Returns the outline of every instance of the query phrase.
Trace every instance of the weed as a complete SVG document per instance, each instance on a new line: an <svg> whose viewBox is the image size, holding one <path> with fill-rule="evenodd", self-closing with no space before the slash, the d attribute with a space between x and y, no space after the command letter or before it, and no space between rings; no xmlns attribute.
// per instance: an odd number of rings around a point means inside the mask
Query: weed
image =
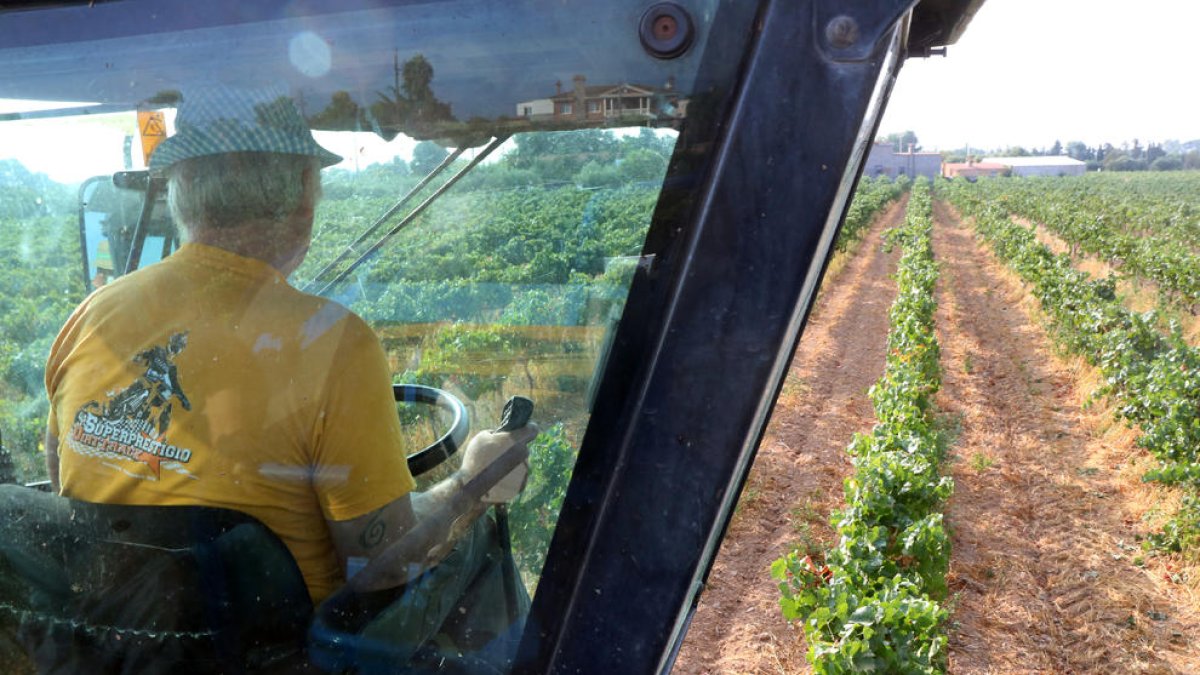
<svg viewBox="0 0 1200 675"><path fill-rule="evenodd" d="M794 507L791 512L793 520L807 522L819 522L824 520L820 512L813 504L812 500L807 500L800 506Z"/></svg>
<svg viewBox="0 0 1200 675"><path fill-rule="evenodd" d="M823 558L827 546L817 535L813 533L810 523L802 521L793 521L793 527L798 539L794 546L794 550L813 559Z"/></svg>
<svg viewBox="0 0 1200 675"><path fill-rule="evenodd" d="M782 398L787 398L791 399L798 398L806 394L810 389L806 382L801 378L797 376L790 376L785 379L780 393Z"/></svg>
<svg viewBox="0 0 1200 675"><path fill-rule="evenodd" d="M989 469L994 463L993 459L981 452L976 452L972 457L970 461L971 468L977 473L982 473Z"/></svg>
<svg viewBox="0 0 1200 675"><path fill-rule="evenodd" d="M738 516L744 508L749 506L758 500L761 496L761 490L756 486L747 484L739 498L734 510L734 517Z"/></svg>
<svg viewBox="0 0 1200 675"><path fill-rule="evenodd" d="M955 442L962 432L963 413L942 413L935 416L934 425L939 457L947 457L947 451Z"/></svg>

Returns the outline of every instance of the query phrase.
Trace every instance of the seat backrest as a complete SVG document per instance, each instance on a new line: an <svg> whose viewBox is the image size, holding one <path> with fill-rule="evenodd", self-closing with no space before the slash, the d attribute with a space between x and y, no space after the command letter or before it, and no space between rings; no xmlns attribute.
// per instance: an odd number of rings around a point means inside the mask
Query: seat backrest
<svg viewBox="0 0 1200 675"><path fill-rule="evenodd" d="M246 672L303 658L304 634L314 611L302 577L286 546L265 526L247 514L218 508L137 506L85 503L12 485L0 487L0 650L23 649L31 664L44 673L136 673L177 672L181 663L187 672ZM7 664L20 654L0 654Z"/></svg>

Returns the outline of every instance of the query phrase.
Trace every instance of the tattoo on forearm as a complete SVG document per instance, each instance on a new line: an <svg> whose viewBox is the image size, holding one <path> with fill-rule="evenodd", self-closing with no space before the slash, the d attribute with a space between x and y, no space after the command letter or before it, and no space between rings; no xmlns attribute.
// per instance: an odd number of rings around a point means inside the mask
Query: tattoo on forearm
<svg viewBox="0 0 1200 675"><path fill-rule="evenodd" d="M359 538L359 544L365 549L370 549L380 544L384 539L386 533L387 527L381 513L376 513L371 518L361 532Z"/></svg>

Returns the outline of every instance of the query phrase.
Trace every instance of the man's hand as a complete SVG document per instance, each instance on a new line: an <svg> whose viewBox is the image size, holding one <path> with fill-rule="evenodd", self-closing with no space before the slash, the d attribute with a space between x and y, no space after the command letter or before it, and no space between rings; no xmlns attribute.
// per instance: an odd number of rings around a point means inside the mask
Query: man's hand
<svg viewBox="0 0 1200 675"><path fill-rule="evenodd" d="M524 461L512 471L502 478L483 495L480 501L490 504L505 503L515 498L523 489L528 475L528 452L527 443L535 438L541 431L535 424L529 424L521 428L505 432L485 431L477 433L468 444L463 453L463 458L460 470L468 482L512 447L519 446L524 456Z"/></svg>
<svg viewBox="0 0 1200 675"><path fill-rule="evenodd" d="M452 547L458 535L485 511L489 504L509 501L521 491L527 474L528 442L541 433L536 425L529 425L509 432L484 431L477 434L463 451L462 465L455 475L439 483L423 493L413 494L413 507L417 515L417 525L392 542L349 582L359 591L377 590L405 584L423 570L438 562ZM510 451L518 453L521 463L501 476L494 475L505 469L518 459L510 455ZM501 457L506 458L502 465L494 466ZM365 527L368 517L364 517L359 529ZM480 477L480 483L471 482Z"/></svg>

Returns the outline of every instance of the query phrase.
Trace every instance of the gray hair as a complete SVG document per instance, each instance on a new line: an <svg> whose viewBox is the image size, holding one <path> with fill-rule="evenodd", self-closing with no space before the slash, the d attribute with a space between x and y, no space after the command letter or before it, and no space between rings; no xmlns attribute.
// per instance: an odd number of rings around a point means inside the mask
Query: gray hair
<svg viewBox="0 0 1200 675"><path fill-rule="evenodd" d="M168 170L168 200L171 214L175 221L189 231L199 228L213 229L230 228L247 222L264 220L281 223L300 207L306 187L304 181L305 169L311 169L308 180L315 181L315 195L320 196L319 161L311 156L258 152L238 152L203 156L180 161Z"/></svg>

